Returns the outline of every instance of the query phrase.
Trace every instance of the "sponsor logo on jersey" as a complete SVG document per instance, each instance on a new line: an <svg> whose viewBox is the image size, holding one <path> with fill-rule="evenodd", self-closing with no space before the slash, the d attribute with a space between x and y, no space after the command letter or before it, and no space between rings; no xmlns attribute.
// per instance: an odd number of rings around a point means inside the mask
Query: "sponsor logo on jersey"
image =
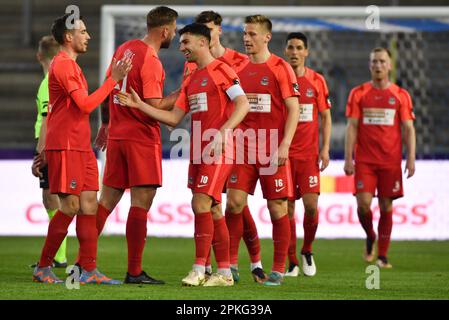
<svg viewBox="0 0 449 320"><path fill-rule="evenodd" d="M261 85L267 86L269 84L269 80L267 76L264 76L261 80Z"/></svg>

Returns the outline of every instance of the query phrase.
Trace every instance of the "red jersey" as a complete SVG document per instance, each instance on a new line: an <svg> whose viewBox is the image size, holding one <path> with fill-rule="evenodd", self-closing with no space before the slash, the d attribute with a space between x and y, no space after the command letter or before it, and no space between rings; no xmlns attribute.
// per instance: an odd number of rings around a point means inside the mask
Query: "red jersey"
<svg viewBox="0 0 449 320"><path fill-rule="evenodd" d="M237 70L238 68L249 60L248 56L237 51L227 48L225 48L225 51L223 55L218 58L217 59L229 65L232 69ZM195 62L187 62L186 60L184 67L183 75L183 79L186 79L193 71L197 69L197 66Z"/></svg>
<svg viewBox="0 0 449 320"><path fill-rule="evenodd" d="M354 153L354 159L358 162L385 165L400 165L402 158L402 145L401 122L407 120L415 120L412 108L412 102L410 96L406 90L401 88L395 84L391 84L387 89L379 89L374 87L371 82L367 82L354 88L351 92L347 102L346 116L359 119L357 138Z"/></svg>
<svg viewBox="0 0 449 320"><path fill-rule="evenodd" d="M180 94L175 105L183 110L187 113L191 111L191 125L192 130L191 137L190 160L196 160L200 157L205 146L209 144L211 140L202 142L203 134L207 129L215 129L219 130L228 119L234 108L234 104L228 95L227 90L235 85L239 85L239 80L237 74L226 64L216 59L203 69L197 69L183 82ZM194 151L193 143L201 140L201 153ZM198 125L201 125L201 130L198 130Z"/></svg>
<svg viewBox="0 0 449 320"><path fill-rule="evenodd" d="M131 87L137 92L141 99L154 98L163 98L163 86L165 77L165 73L162 64L153 48L140 40L136 39L125 42L117 49L113 56L119 61L124 55L132 58L132 68L128 74L116 87L111 93L109 101L110 111L109 134L109 139L116 140L129 140L138 142L149 145L161 143L159 122L150 117L137 109L124 107L118 101L115 95L119 90L130 92L129 88ZM109 76L110 71L106 72Z"/></svg>
<svg viewBox="0 0 449 320"><path fill-rule="evenodd" d="M47 123L46 145L45 150L63 150L86 151L92 150L90 142L91 134L89 119L89 114L81 110L70 96L73 91L81 89L88 91L88 87L87 82L79 65L64 51L60 51L54 58L51 63L49 69L49 101Z"/></svg>
<svg viewBox="0 0 449 320"><path fill-rule="evenodd" d="M288 113L284 101L284 99L294 96L299 96L299 90L295 74L290 65L285 60L273 54L265 63L255 64L249 61L237 73L241 81L242 87L248 98L250 106L250 111L239 126L244 131L251 128L257 134L259 129L265 129L266 141L266 155L270 150L270 137L275 137L273 133L270 129L275 129L278 137L276 146L279 146L284 134L284 128ZM263 143L263 136L258 135L258 144ZM244 143L252 151L253 147L252 143ZM237 144L242 140L239 138Z"/></svg>
<svg viewBox="0 0 449 320"><path fill-rule="evenodd" d="M318 113L330 108L329 92L324 77L311 69L305 67L305 74L297 79L300 90L299 104L300 110L300 114L296 131L289 150L289 157L300 160L310 160L316 158L319 153L319 128Z"/></svg>

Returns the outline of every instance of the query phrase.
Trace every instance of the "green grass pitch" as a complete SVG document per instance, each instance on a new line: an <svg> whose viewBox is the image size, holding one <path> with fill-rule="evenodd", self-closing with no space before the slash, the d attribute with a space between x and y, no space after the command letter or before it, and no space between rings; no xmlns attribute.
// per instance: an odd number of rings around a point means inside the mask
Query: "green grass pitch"
<svg viewBox="0 0 449 320"><path fill-rule="evenodd" d="M181 286L181 280L190 269L193 262L194 248L194 239L166 238L148 238L144 255L144 270L152 276L165 280L167 284L160 286L148 286L124 285L114 286L82 285L79 290L68 290L65 285L46 285L32 282L32 270L27 266L37 260L44 241L44 237L0 237L0 299L141 299L145 300L172 299L192 300L209 299L231 300L238 299L271 299L294 300L319 299L449 299L449 241L396 241L392 242L389 256L394 269L380 271L380 289L367 290L365 283L369 274L365 273L367 265L362 259L363 240L317 240L314 245L315 259L317 266L317 275L312 278L301 276L297 278L287 278L281 287L267 287L254 283L250 275L248 257L243 241L240 250L240 282L233 287L195 288ZM99 242L98 266L101 271L114 278L123 280L126 270L126 241L124 237L112 236L102 236ZM272 240L262 240L262 253L264 268L268 271L271 266L272 252ZM78 246L76 238L69 238L68 243L69 261L73 262ZM56 269L56 274L65 280L64 270Z"/></svg>

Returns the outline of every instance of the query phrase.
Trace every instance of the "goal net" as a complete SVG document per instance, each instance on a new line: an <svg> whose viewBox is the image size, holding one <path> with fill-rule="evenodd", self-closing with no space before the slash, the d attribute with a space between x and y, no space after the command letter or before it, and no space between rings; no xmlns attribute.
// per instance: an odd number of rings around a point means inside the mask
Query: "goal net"
<svg viewBox="0 0 449 320"><path fill-rule="evenodd" d="M178 28L192 22L195 16L203 10L214 10L223 16L223 30L222 43L228 47L243 52L242 32L244 16L263 13L273 21L273 38L270 44L271 51L282 57L286 36L289 32L300 31L309 37L309 55L306 64L324 75L328 83L333 107L332 112L333 121L332 152L334 156L341 157L344 147L345 110L346 100L351 88L369 79L368 58L371 49L378 46L389 47L393 54L393 71L391 75L393 81L401 85L411 93L415 109L416 119L418 157L433 156L443 153L449 155L447 116L447 101L449 101L449 32L449 7L293 7L209 6L170 6L179 12ZM108 6L102 7L100 70L100 79L104 78L104 72L116 47L125 41L134 38L142 38L146 32L146 15L154 6ZM166 72L165 93L176 90L180 86L184 62L184 57L178 50L178 38L175 38L169 50L160 50L160 56ZM162 125L164 150L166 154L174 142L170 140L168 130ZM181 126L188 127L188 121L184 121Z"/></svg>

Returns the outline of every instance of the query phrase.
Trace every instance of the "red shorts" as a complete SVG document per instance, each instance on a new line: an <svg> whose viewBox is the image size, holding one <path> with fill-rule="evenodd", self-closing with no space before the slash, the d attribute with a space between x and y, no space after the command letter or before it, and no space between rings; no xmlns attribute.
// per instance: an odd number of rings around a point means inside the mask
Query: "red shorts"
<svg viewBox="0 0 449 320"><path fill-rule="evenodd" d="M277 167L275 173L271 174L264 174L260 170L266 168L266 166L262 166L255 164L235 164L233 167L227 183L227 188L237 189L253 195L254 193L257 182L260 178L260 183L264 198L270 200L293 197L293 185L291 173L290 163L288 159L284 166Z"/></svg>
<svg viewBox="0 0 449 320"><path fill-rule="evenodd" d="M85 152L81 151L63 150L50 150L45 152L48 163L49 173L49 185L51 193L60 193L76 195L80 195L82 191L99 191L99 176L97 162L94 152L90 151Z"/></svg>
<svg viewBox="0 0 449 320"><path fill-rule="evenodd" d="M206 194L210 196L214 199L215 203L221 203L221 196L222 192L232 168L232 164L192 164L192 162L189 166L188 179L188 186L192 191L194 193L202 193Z"/></svg>
<svg viewBox="0 0 449 320"><path fill-rule="evenodd" d="M288 200L300 199L304 194L309 193L320 193L320 171L319 169L318 158L310 160L306 160L290 159L292 173L292 177L294 189L294 196Z"/></svg>
<svg viewBox="0 0 449 320"><path fill-rule="evenodd" d="M383 166L364 163L359 163L355 162L355 177L354 181L355 193L368 192L379 197L386 197L395 199L403 196L402 174L401 165L393 166ZM377 188L377 194L375 193Z"/></svg>
<svg viewBox="0 0 449 320"><path fill-rule="evenodd" d="M136 186L143 186L150 185L158 187L162 186L162 153L160 144L148 145L143 145L135 141L121 140L108 140L106 158L106 162L103 180L103 184L107 186L119 189L124 189Z"/></svg>

